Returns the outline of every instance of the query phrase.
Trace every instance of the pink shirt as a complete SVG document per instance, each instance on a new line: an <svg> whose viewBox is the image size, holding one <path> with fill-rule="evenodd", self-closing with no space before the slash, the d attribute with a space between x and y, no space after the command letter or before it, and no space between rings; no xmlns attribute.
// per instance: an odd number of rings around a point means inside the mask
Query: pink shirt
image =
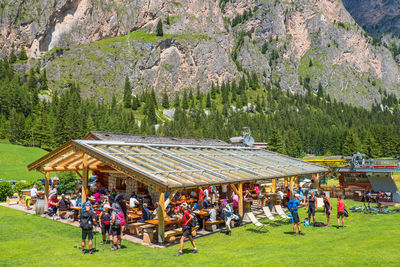
<svg viewBox="0 0 400 267"><path fill-rule="evenodd" d="M338 200L337 205L337 211L340 212L344 212L345 203L341 200Z"/></svg>
<svg viewBox="0 0 400 267"><path fill-rule="evenodd" d="M233 198L233 207L238 207L239 205L239 200L238 195L235 195Z"/></svg>
<svg viewBox="0 0 400 267"><path fill-rule="evenodd" d="M259 188L260 187L256 186L254 188L255 190L255 192L258 196L259 192Z"/></svg>
<svg viewBox="0 0 400 267"><path fill-rule="evenodd" d="M98 192L94 194L94 197L96 201L100 201L100 192L99 194Z"/></svg>

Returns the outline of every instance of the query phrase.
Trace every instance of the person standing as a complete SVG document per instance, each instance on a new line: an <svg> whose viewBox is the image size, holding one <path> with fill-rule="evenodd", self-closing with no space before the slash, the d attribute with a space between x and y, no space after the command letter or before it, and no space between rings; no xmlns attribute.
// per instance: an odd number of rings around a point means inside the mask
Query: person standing
<svg viewBox="0 0 400 267"><path fill-rule="evenodd" d="M86 254L85 247L85 243L86 237L88 238L89 250L89 254L93 254L94 252L92 248L93 230L93 226L96 222L95 215L94 213L91 209L91 207L90 203L86 203L84 211L81 214L79 222L80 222L80 226L82 229L82 240L81 244L82 248L82 254Z"/></svg>
<svg viewBox="0 0 400 267"><path fill-rule="evenodd" d="M331 207L331 203L329 198L327 197L325 192L322 192L322 195L324 203L325 212L327 219L327 223L326 227L330 227L330 221Z"/></svg>
<svg viewBox="0 0 400 267"><path fill-rule="evenodd" d="M116 250L121 248L121 228L124 224L125 222L124 215L120 206L116 201L112 205L112 210L113 208L112 214L112 218L111 229L113 240L113 246L110 250Z"/></svg>
<svg viewBox="0 0 400 267"><path fill-rule="evenodd" d="M30 203L31 199L34 199L38 197L38 194L37 185L34 185L30 191L30 196L26 196L25 199L26 205L26 209L28 210L32 209L30 207Z"/></svg>
<svg viewBox="0 0 400 267"><path fill-rule="evenodd" d="M299 200L300 199L300 195L299 194L295 194L295 198L289 201L288 204L288 208L292 215L293 221L294 221L293 230L293 235L297 236L299 235L303 235L305 234L301 232L300 221L298 213L298 209L299 205L304 205L304 201L302 204ZM296 232L296 227L298 230L298 235Z"/></svg>
<svg viewBox="0 0 400 267"><path fill-rule="evenodd" d="M182 222L183 220L183 227L182 225L183 234L180 240L180 249L178 253L173 256L180 256L184 255L182 253L185 239L188 237L193 247L193 249L192 253L198 253L195 243L192 236L192 221L195 217L189 213L188 207L186 203L181 204L181 209L183 213Z"/></svg>
<svg viewBox="0 0 400 267"><path fill-rule="evenodd" d="M221 196L222 199L227 199L228 195L227 196L228 190L228 186L226 184L222 184L224 185L221 185L221 193L222 191Z"/></svg>
<svg viewBox="0 0 400 267"><path fill-rule="evenodd" d="M106 205L103 206L103 210L99 217L99 225L101 229L103 238L103 242L102 243L103 245L106 244L106 234L109 234L110 244L112 244L111 225L111 221L112 217L109 211L110 207L110 206L106 204Z"/></svg>
<svg viewBox="0 0 400 267"><path fill-rule="evenodd" d="M345 206L345 203L343 201L341 196L338 196L337 201L337 224L338 222L337 228L341 227L340 226L340 219L341 217L342 224L342 228L346 227L344 225Z"/></svg>
<svg viewBox="0 0 400 267"><path fill-rule="evenodd" d="M130 208L136 208L139 204L140 206L140 202L137 199L135 194L133 192L130 198L129 203Z"/></svg>
<svg viewBox="0 0 400 267"><path fill-rule="evenodd" d="M204 191L200 186L199 191L199 198L198 200L201 205L203 205L204 199Z"/></svg>
<svg viewBox="0 0 400 267"><path fill-rule="evenodd" d="M313 191L311 191L310 194L310 196L308 197L306 206L308 206L308 218L310 222L311 215L313 219L313 225L314 225L316 217L315 218L315 214L317 207L317 200L315 196Z"/></svg>

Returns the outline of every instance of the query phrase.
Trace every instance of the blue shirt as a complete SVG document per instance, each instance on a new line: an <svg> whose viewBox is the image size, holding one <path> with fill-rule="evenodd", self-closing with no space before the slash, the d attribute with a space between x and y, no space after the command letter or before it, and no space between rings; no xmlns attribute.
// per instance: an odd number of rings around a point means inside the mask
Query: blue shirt
<svg viewBox="0 0 400 267"><path fill-rule="evenodd" d="M195 203L193 207L194 210L200 210L201 208L199 204L197 203Z"/></svg>
<svg viewBox="0 0 400 267"><path fill-rule="evenodd" d="M295 198L291 200L288 203L288 207L291 212L297 212L298 210L298 206L299 206L301 202Z"/></svg>
<svg viewBox="0 0 400 267"><path fill-rule="evenodd" d="M210 207L211 205L212 204L207 201L204 201L203 204L203 208L206 209Z"/></svg>

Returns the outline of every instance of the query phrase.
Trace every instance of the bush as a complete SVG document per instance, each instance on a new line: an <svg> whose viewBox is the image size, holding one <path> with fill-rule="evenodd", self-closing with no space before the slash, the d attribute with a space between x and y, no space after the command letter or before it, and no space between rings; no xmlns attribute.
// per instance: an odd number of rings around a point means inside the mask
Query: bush
<svg viewBox="0 0 400 267"><path fill-rule="evenodd" d="M12 196L13 192L11 183L10 182L2 181L4 182L0 182L0 201L5 201L7 197L8 196Z"/></svg>
<svg viewBox="0 0 400 267"><path fill-rule="evenodd" d="M30 184L22 181L18 182L14 185L13 191L19 194L21 194L22 190L26 189L30 189L31 188Z"/></svg>
<svg viewBox="0 0 400 267"><path fill-rule="evenodd" d="M60 174L58 190L58 194L65 194L71 191L74 192L76 191L79 186L77 183L79 180L77 176L70 172Z"/></svg>

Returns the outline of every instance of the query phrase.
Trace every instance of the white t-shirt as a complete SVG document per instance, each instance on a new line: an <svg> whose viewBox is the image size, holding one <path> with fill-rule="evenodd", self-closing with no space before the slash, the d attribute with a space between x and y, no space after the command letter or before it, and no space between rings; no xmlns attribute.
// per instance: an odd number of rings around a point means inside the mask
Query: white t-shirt
<svg viewBox="0 0 400 267"><path fill-rule="evenodd" d="M284 195L282 191L278 191L277 193L278 195L278 199L282 200Z"/></svg>
<svg viewBox="0 0 400 267"><path fill-rule="evenodd" d="M204 192L204 199L207 199L209 197L209 193L208 189L205 189Z"/></svg>
<svg viewBox="0 0 400 267"><path fill-rule="evenodd" d="M30 191L31 197L37 197L37 192L38 192L37 188L32 188Z"/></svg>
<svg viewBox="0 0 400 267"><path fill-rule="evenodd" d="M135 208L136 206L136 204L140 204L136 198L132 197L131 197L129 202L129 206L132 208Z"/></svg>

